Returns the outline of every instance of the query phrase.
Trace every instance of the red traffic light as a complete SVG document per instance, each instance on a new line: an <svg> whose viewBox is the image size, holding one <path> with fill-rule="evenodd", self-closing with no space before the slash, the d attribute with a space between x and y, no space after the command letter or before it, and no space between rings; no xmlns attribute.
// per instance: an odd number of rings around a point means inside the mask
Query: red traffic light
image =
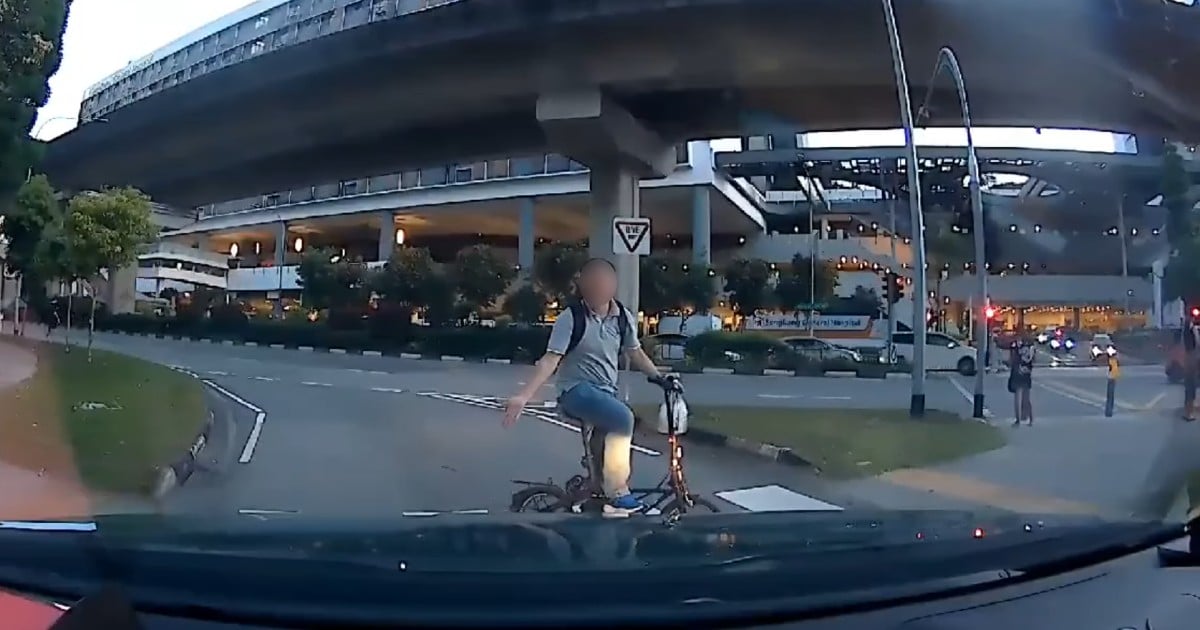
<svg viewBox="0 0 1200 630"><path fill-rule="evenodd" d="M1200 318L1200 307L1192 307L1191 310L1191 316L1194 318Z"/></svg>
<svg viewBox="0 0 1200 630"><path fill-rule="evenodd" d="M994 317L996 313L996 308L989 306L984 309L985 318L990 320Z"/></svg>

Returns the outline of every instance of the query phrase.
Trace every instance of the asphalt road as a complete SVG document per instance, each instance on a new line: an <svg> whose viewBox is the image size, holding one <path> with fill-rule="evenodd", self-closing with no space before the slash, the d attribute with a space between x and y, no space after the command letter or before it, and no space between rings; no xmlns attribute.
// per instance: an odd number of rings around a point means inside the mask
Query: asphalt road
<svg viewBox="0 0 1200 630"><path fill-rule="evenodd" d="M556 423L551 413L530 413L512 430L500 427L499 402L527 380L531 367L357 356L100 334L97 345L192 371L235 396L236 444L244 462L231 464L223 474L200 475L168 499L166 509L177 512L318 514L350 518L419 516L449 511L506 511L516 480L562 480L578 471L581 443L577 433ZM1127 366L1118 384L1117 419L1102 417L1106 370L1094 366L1046 365L1035 368L1034 411L1045 433L1013 435L1009 446L977 461L963 461L943 468L960 479L979 475L1008 483L1016 459L1029 474L1011 482L1031 492L1048 490L1098 503L1136 499L1156 452L1171 441L1162 419L1178 406L1180 387L1167 385L1159 366ZM693 491L715 498L723 510L882 506L897 508L978 507L972 489L960 493L958 480L934 492L874 482L833 483L809 472L731 450L688 445L685 465ZM844 378L749 377L728 375L685 375L689 403L809 407L904 408L908 403L912 379L869 380ZM974 378L939 374L927 378L927 406L969 416ZM634 458L634 485L654 485L665 471L664 445L658 437L639 437ZM999 424L1012 416L1006 373L984 376L988 415ZM639 379L632 379L629 394L633 402L658 402L659 390ZM1055 472L1069 450L1076 461L1073 474ZM1033 511L1038 504L1013 498L1010 509ZM1126 449L1137 450L1135 461L1113 460ZM263 411L262 429L252 438L257 408ZM990 504L1003 504L1007 497L989 497ZM551 400L554 389L546 387L543 400Z"/></svg>
<svg viewBox="0 0 1200 630"><path fill-rule="evenodd" d="M357 517L419 516L446 511L492 512L506 510L516 486L511 480L562 480L580 470L581 437L546 413L526 414L516 428L502 428L499 399L512 393L529 373L530 367L424 361L316 353L100 334L96 345L188 370L239 398L237 442L244 462L231 464L223 475L200 475L168 499L166 509L178 512L296 513ZM690 445L685 458L691 490L717 500L723 510L843 507L866 505L810 472L730 450ZM692 402L805 404L790 379L768 379L770 386L747 388L740 377L702 375L689 380ZM634 462L634 486L654 486L666 471L665 444L657 437L638 438ZM640 381L634 388L634 397L654 401L658 390ZM827 401L848 404L854 383L847 379L839 390L822 389L821 397L844 391L848 399ZM754 393L770 389L795 398L759 399ZM247 404L265 413L257 438L251 438L256 414Z"/></svg>

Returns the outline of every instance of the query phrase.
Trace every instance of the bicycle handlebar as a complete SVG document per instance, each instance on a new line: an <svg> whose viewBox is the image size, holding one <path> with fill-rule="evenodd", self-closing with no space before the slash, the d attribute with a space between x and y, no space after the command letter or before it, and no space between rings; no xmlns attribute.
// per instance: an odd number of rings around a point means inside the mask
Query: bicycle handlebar
<svg viewBox="0 0 1200 630"><path fill-rule="evenodd" d="M660 376L648 376L646 381L658 386L667 391L671 391L682 392L682 386L678 375L668 374Z"/></svg>

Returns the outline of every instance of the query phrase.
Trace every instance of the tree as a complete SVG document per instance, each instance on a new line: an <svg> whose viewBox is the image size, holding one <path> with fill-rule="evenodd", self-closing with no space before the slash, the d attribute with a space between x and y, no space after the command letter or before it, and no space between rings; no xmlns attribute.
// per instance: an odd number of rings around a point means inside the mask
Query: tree
<svg viewBox="0 0 1200 630"><path fill-rule="evenodd" d="M471 312L478 314L494 305L497 299L502 296L515 277L515 268L487 245L475 245L459 251L456 255L451 271L452 289L456 287L463 306Z"/></svg>
<svg viewBox="0 0 1200 630"><path fill-rule="evenodd" d="M37 109L45 104L49 95L48 78L59 68L62 36L65 29L69 0L1 0L0 5L0 74L0 158L0 202L7 202L25 179L40 155L40 145L33 143L29 137Z"/></svg>
<svg viewBox="0 0 1200 630"><path fill-rule="evenodd" d="M534 277L542 292L553 300L561 304L566 302L575 294L574 281L578 272L588 257L586 249L581 244L565 243L553 243L538 250L535 256Z"/></svg>
<svg viewBox="0 0 1200 630"><path fill-rule="evenodd" d="M96 278L106 269L113 278L119 269L136 261L139 248L155 239L159 230L151 218L151 203L148 197L136 189L127 187L96 192L86 192L76 195L69 201L65 220L67 249L71 269L89 282L94 287ZM94 330L96 297L93 289L89 322L88 352L90 361Z"/></svg>
<svg viewBox="0 0 1200 630"><path fill-rule="evenodd" d="M547 309L547 297L532 285L527 284L520 287L504 300L503 309L515 322L527 324L535 324L541 321Z"/></svg>
<svg viewBox="0 0 1200 630"><path fill-rule="evenodd" d="M821 260L816 263L815 270L812 257L801 254L796 254L789 265L781 272L776 292L781 307L789 309L798 310L809 304L828 302L834 295L838 280L838 272L833 262Z"/></svg>
<svg viewBox="0 0 1200 630"><path fill-rule="evenodd" d="M349 260L338 256L334 250L326 248L318 248L303 254L297 270L299 283L302 289L302 300L311 310L327 310L333 312L354 312L356 318L361 314L360 310L365 306L368 296L366 267L362 262Z"/></svg>
<svg viewBox="0 0 1200 630"><path fill-rule="evenodd" d="M697 313L707 313L717 301L718 287L715 270L707 266L699 265L689 265L680 279L680 285L677 292L682 306L690 308Z"/></svg>
<svg viewBox="0 0 1200 630"><path fill-rule="evenodd" d="M875 290L862 286L858 286L852 295L844 301L843 309L853 314L877 316L882 309L883 301Z"/></svg>
<svg viewBox="0 0 1200 630"><path fill-rule="evenodd" d="M639 309L648 314L656 314L680 308L679 291L683 274L682 265L671 257L657 254L639 259Z"/></svg>
<svg viewBox="0 0 1200 630"><path fill-rule="evenodd" d="M372 274L368 284L379 296L381 301L388 305L401 309L411 317L412 312L428 307L433 298L432 292L440 287L437 276L439 271L428 249L405 247L395 249L385 265Z"/></svg>
<svg viewBox="0 0 1200 630"><path fill-rule="evenodd" d="M767 263L758 259L738 259L731 262L724 271L725 289L734 308L740 314L748 316L759 310L770 307L772 303L772 289L771 284L772 272Z"/></svg>
<svg viewBox="0 0 1200 630"><path fill-rule="evenodd" d="M0 225L6 244L5 263L9 268L21 275L21 293L25 294L42 283L34 276L37 269L39 252L42 258L42 271L46 271L45 267L47 248L44 242L48 232L53 232L56 225L61 229L62 209L46 176L37 175L21 186L11 204L7 204L7 209ZM43 281L54 277L43 276ZM22 300L27 295L18 295ZM19 313L15 319L19 322Z"/></svg>
<svg viewBox="0 0 1200 630"><path fill-rule="evenodd" d="M1162 204L1167 214L1167 238L1170 249L1168 263L1164 271L1163 286L1164 298L1168 300L1182 299L1189 305L1200 303L1200 245L1197 241L1195 211L1196 199L1191 193L1191 183L1182 158L1172 144L1168 144L1163 157L1161 176Z"/></svg>

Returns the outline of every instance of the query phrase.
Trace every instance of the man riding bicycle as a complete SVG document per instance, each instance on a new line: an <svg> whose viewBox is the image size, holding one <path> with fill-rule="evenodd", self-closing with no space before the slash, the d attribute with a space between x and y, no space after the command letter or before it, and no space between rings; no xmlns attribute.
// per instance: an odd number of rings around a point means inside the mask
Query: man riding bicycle
<svg viewBox="0 0 1200 630"><path fill-rule="evenodd" d="M503 426L512 426L530 400L557 369L558 405L564 414L591 425L604 434L603 489L609 500L604 509L606 514L625 515L641 511L645 507L629 491L631 449L634 426L634 413L617 396L618 358L623 351L632 366L648 376L663 378L658 369L641 348L637 335L634 315L616 300L617 274L615 266L606 259L592 258L581 267L577 282L579 300L559 314L552 329L546 352L536 365L535 374L519 392L507 402Z"/></svg>

